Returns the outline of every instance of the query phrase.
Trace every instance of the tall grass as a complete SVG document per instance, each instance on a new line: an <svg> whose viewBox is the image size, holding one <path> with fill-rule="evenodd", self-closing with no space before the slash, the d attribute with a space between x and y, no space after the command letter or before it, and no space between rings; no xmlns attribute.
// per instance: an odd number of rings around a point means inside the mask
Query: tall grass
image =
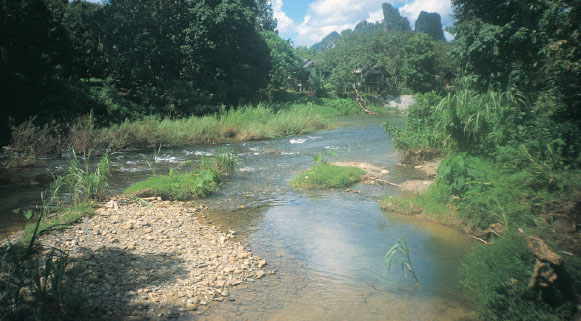
<svg viewBox="0 0 581 321"><path fill-rule="evenodd" d="M107 180L110 175L110 170L109 155L106 153L101 157L94 171L91 171L89 164L90 154L82 158L82 161L78 158L76 153L73 149L69 165L66 175L63 177L65 185L66 185L72 195L74 204L77 204L87 200L101 200L108 186Z"/></svg>
<svg viewBox="0 0 581 321"><path fill-rule="evenodd" d="M34 119L12 128L12 158L4 163L4 166L17 166L33 163L38 157L51 153L61 154L71 149L85 153L95 149L115 151L127 148L148 148L156 146L175 146L211 142L225 142L235 140L249 141L283 137L303 134L329 128L334 117L345 115L354 115L363 113L351 99L316 99L312 101L268 105L261 103L253 106L249 105L227 110L223 108L218 113L199 117L195 116L174 119L157 116L146 116L137 120L129 120L99 128L92 114L78 118L69 125L53 125L39 126L34 124Z"/></svg>

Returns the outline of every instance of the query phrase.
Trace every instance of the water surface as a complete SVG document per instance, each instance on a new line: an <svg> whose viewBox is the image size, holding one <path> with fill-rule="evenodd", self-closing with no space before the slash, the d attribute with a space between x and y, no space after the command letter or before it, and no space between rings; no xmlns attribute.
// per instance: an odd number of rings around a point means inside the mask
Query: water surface
<svg viewBox="0 0 581 321"><path fill-rule="evenodd" d="M390 182L399 183L405 180L422 178L425 174L398 165L398 158L377 116L345 120L342 127L303 136L266 141L233 143L227 146L240 155L241 168L235 177L225 179L221 191L202 201L209 208L204 214L204 221L221 229L236 231L238 240L248 244L253 252L268 261L267 270L276 270L275 274L232 290L234 301L213 305L183 319L202 320L462 320L470 317L470 308L463 299L458 288L457 269L460 259L472 245L471 240L455 230L409 217L388 215L379 208L378 200L389 195L398 196L401 192L392 186L357 185L351 188L361 193L351 193L344 190L301 191L289 188L289 181L301 171L313 165L313 158L320 152L332 151L333 155L325 154L330 161L367 162L390 170ZM15 173L1 173L0 186L3 213L24 204L30 205L50 180L50 173L57 173L67 164L55 159L42 166ZM114 174L110 184L112 192L119 193L130 184L151 175L152 151L116 153L112 158L115 164ZM165 172L183 161L213 155L220 145L197 145L162 150L156 162L158 172ZM384 264L384 256L390 247L402 239L406 240L415 272L420 282L419 287L403 274L400 266L393 265L390 274ZM390 116L395 123L404 121L403 116ZM3 219L5 226L17 226L9 220Z"/></svg>

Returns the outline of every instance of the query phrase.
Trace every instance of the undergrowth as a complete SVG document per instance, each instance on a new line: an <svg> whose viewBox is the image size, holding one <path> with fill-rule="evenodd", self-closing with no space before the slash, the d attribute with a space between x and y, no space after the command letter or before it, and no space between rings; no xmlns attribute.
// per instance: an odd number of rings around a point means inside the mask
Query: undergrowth
<svg viewBox="0 0 581 321"><path fill-rule="evenodd" d="M485 320L566 320L572 317L572 313L575 309L574 296L575 284L580 282L571 280L571 272L578 269L581 265L569 262L565 264L565 270L559 273L559 279L554 286L545 288L538 286L529 286L535 263L535 257L527 247L527 242L515 232L511 232L501 239L497 240L493 246L480 245L475 247L463 260L460 269L461 284L478 304L476 312L479 318Z"/></svg>

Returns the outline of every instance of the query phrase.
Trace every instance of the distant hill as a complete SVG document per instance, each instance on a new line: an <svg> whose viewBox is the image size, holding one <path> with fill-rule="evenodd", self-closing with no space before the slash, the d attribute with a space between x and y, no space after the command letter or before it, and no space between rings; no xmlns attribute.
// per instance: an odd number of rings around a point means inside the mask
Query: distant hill
<svg viewBox="0 0 581 321"><path fill-rule="evenodd" d="M383 25L385 32L394 31L411 31L410 23L407 18L401 16L398 10L388 3L383 3L382 6L384 17Z"/></svg>
<svg viewBox="0 0 581 321"><path fill-rule="evenodd" d="M334 31L333 32L326 36L318 43L314 44L311 48L312 48L318 51L323 51L321 50L329 49L333 47L337 39L338 39L342 36L340 34Z"/></svg>
<svg viewBox="0 0 581 321"><path fill-rule="evenodd" d="M383 24L379 22L373 23L371 23L365 20L363 20L356 25L353 31L355 33L373 33L383 31Z"/></svg>
<svg viewBox="0 0 581 321"><path fill-rule="evenodd" d="M383 3L382 6L384 17L383 21L374 23L363 20L356 25L353 32L358 34L365 33L400 31L412 31L409 21L407 18L401 16L398 10L388 3ZM445 40L441 22L441 16L437 13L429 13L422 10L415 24L416 32L421 32L430 35L433 39L440 40ZM341 36L338 32L334 31L326 36L318 43L310 47L320 52L321 51L332 48Z"/></svg>
<svg viewBox="0 0 581 321"><path fill-rule="evenodd" d="M445 40L441 22L441 16L437 13L429 13L422 10L419 16L415 23L415 31L425 33L432 37L435 40Z"/></svg>

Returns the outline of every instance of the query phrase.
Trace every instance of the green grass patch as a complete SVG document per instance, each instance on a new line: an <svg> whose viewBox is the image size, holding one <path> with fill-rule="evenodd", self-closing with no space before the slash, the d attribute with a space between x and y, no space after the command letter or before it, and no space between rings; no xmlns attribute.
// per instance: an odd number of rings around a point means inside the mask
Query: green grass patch
<svg viewBox="0 0 581 321"><path fill-rule="evenodd" d="M58 208L56 212L50 215L45 216L41 221L38 228L37 234L41 234L49 231L49 230L66 228L71 224L76 222L85 215L94 215L94 204L88 201L86 202L80 203L74 206ZM25 226L23 239L25 243L29 243L33 236L37 222L35 217L31 222Z"/></svg>
<svg viewBox="0 0 581 321"><path fill-rule="evenodd" d="M366 174L365 170L355 167L342 167L323 162L315 165L311 168L303 172L290 182L291 186L295 188L316 189L335 188L348 187L360 181L362 176Z"/></svg>
<svg viewBox="0 0 581 321"><path fill-rule="evenodd" d="M420 207L415 204L415 200L408 198L402 198L389 196L385 198L380 201L380 207L385 211L398 214L409 215L414 215L423 213L424 209Z"/></svg>
<svg viewBox="0 0 581 321"><path fill-rule="evenodd" d="M464 222L456 215L456 209L448 203L441 200L440 197L439 186L432 184L426 192L413 195L407 195L399 197L394 197L390 196L380 200L381 209L387 212L403 215L416 215L420 214L425 217L444 224L454 226L459 226Z"/></svg>
<svg viewBox="0 0 581 321"><path fill-rule="evenodd" d="M125 194L130 196L145 197L159 196L167 200L173 200L184 201L204 197L217 190L220 180L218 173L214 170L207 169L205 170L199 170L182 174L166 175L160 175L152 177L144 181L138 182L130 186L125 190Z"/></svg>

